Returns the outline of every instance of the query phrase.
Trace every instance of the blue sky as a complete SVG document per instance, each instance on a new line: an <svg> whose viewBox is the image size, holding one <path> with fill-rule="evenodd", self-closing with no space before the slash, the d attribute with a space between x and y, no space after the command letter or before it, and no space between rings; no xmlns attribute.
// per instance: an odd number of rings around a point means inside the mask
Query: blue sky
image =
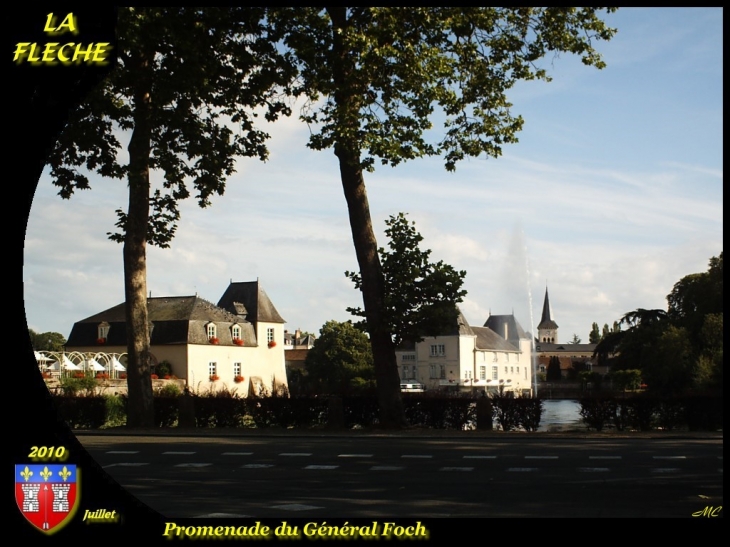
<svg viewBox="0 0 730 547"><path fill-rule="evenodd" d="M625 8L605 18L618 32L611 42L597 44L608 66L599 71L568 55L546 60L553 82L521 82L510 95L514 111L526 119L519 143L505 146L499 159L472 158L457 165L456 173L447 173L440 158L415 160L394 168L379 167L365 178L379 246L386 246L384 220L402 210L414 221L433 257L467 271L463 311L471 325L482 325L490 314L514 313L526 331L538 323L547 284L561 342L577 334L586 342L592 322L610 323L636 308L666 308L666 296L681 276L707 270L708 260L722 251L723 188L722 10L718 8ZM346 307L361 305L361 298L343 272L357 267L337 163L332 151L316 152L307 149L308 128L294 117L270 125L270 161L241 160L223 195L202 211L192 200L183 204L180 227L170 249L148 248L148 288L154 296L197 294L215 303L231 281L259 280L290 328L317 332L326 320L350 320ZM114 230L114 209L126 207L126 182L91 178L92 189L65 201L58 197L46 169L39 181L27 225L24 256L24 298L28 326L37 331L56 331L68 336L73 323L123 301L122 246L107 240L106 233Z"/></svg>

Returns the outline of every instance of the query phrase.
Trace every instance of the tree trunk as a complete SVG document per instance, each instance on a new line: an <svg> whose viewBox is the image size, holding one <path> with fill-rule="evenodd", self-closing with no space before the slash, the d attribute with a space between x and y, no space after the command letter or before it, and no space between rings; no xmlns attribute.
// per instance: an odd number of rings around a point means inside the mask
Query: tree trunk
<svg viewBox="0 0 730 547"><path fill-rule="evenodd" d="M335 154L339 160L341 179L348 209L353 240L362 280L361 288L368 331L373 354L381 423L383 427L396 428L406 425L393 339L390 330L383 320L383 310L384 278L377 250L377 242L374 235L360 159L359 143L355 139L359 125L359 93L354 75L354 64L342 39L343 30L346 26L346 7L327 8L333 24L332 70L335 87L334 99L337 109L337 119L340 134L335 145Z"/></svg>
<svg viewBox="0 0 730 547"><path fill-rule="evenodd" d="M150 373L150 336L147 303L146 264L146 247L149 216L149 196L150 192L149 161L151 146L151 83L148 57L142 52L136 56L134 64L139 71L134 100L134 128L129 145L129 204L123 250L126 326L128 361L128 398L127 427L154 427L153 393Z"/></svg>

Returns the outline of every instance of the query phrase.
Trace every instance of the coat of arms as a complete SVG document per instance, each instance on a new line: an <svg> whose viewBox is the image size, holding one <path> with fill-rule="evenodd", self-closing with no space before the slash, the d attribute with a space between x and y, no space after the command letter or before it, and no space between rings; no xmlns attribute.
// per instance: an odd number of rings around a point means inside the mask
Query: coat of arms
<svg viewBox="0 0 730 547"><path fill-rule="evenodd" d="M54 533L64 526L71 518L77 509L79 498L79 479L76 465L66 464L15 465L15 496L18 507L27 520L39 530L47 534Z"/></svg>

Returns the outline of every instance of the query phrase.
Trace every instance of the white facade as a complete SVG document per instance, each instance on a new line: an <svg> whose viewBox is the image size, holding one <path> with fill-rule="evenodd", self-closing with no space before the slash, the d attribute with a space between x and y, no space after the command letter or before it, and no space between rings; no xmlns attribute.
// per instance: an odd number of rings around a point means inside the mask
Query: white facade
<svg viewBox="0 0 730 547"><path fill-rule="evenodd" d="M396 353L401 381L418 381L427 389L445 389L470 390L475 389L493 392L501 390L519 395L527 395L531 393L533 381L532 342L515 321L518 333L513 333L514 343L487 327L470 327L460 315L459 333L426 338L411 349L398 349Z"/></svg>

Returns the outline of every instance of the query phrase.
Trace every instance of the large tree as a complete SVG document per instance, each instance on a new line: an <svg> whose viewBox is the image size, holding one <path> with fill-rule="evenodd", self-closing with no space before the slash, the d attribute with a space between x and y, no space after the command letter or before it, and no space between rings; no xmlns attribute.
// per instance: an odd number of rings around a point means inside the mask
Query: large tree
<svg viewBox="0 0 730 547"><path fill-rule="evenodd" d="M48 160L53 178L63 198L69 198L75 191L90 188L89 172L106 178L127 179L129 200L125 210L117 210L119 232L109 237L123 244L124 284L128 353L129 426L153 426L146 277L146 245L166 246L170 245L179 217L177 201L189 197L192 189L201 208L209 205L211 196L224 192L226 178L233 173L236 156L266 157L266 134L253 123L258 111L271 121L288 108L278 97L277 85L287 82L287 69L274 45L278 38L269 34L263 24L263 8L195 8L183 7L149 8L119 8L118 27L118 64L107 79L91 93L70 118ZM150 176L155 171L162 173L162 184L154 189ZM119 139L128 139L126 155Z"/></svg>
<svg viewBox="0 0 730 547"><path fill-rule="evenodd" d="M500 156L502 144L518 142L516 135L524 121L513 114L506 94L519 80L550 80L546 71L536 65L546 54L567 52L579 55L585 64L603 68L603 63L592 42L611 39L615 31L604 24L597 8L386 7L270 8L267 19L284 34L284 43L300 73L300 89L310 100L301 117L311 126L310 147L317 150L332 149L337 156L360 274L365 315L374 357L382 424L392 426L405 424L392 334L387 325L385 281L372 224L363 173L373 170L375 163L394 166L408 159L442 154L447 169L452 171L459 160L469 156ZM431 131L434 118L443 121L443 130Z"/></svg>

